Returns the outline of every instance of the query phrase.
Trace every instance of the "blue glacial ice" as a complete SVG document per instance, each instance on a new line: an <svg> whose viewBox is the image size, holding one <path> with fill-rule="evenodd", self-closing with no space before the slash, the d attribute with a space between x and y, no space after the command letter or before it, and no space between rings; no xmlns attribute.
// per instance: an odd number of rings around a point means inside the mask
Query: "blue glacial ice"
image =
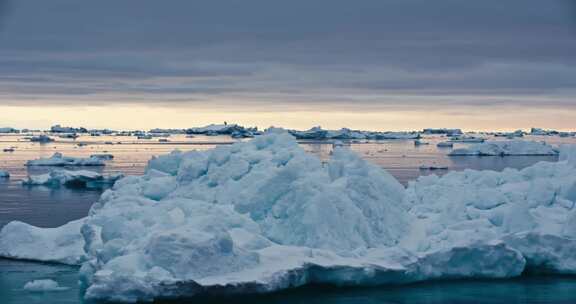
<svg viewBox="0 0 576 304"><path fill-rule="evenodd" d="M137 301L198 295L270 292L315 283L323 283L344 286L397 284L435 279L473 278L505 278L518 276L528 270L544 270L556 273L576 273L576 257L573 253L576 245L576 147L566 146L561 149L560 161L556 163L543 162L522 170L452 172L440 177L433 175L420 178L404 187L384 170L364 160L345 147L336 147L331 159L324 165L318 158L303 151L292 136L280 130L270 130L267 134L242 142L205 151L175 152L151 160L144 176L129 176L120 180L95 203L86 218L52 229L37 228L20 222L8 223L0 233L0 256L82 265L80 275L87 299L133 302Z"/></svg>

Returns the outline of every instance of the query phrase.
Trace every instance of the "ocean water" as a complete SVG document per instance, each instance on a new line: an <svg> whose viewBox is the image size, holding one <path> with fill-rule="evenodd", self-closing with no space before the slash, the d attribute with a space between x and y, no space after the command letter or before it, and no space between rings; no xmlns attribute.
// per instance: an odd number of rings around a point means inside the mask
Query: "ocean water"
<svg viewBox="0 0 576 304"><path fill-rule="evenodd" d="M102 190L49 189L42 187L22 187L21 182L27 175L46 173L50 168L28 168L23 165L27 160L50 156L55 152L60 152L67 156L86 157L92 154L109 153L115 156L104 168L87 168L105 173L143 174L147 161L153 156L168 153L176 148L183 151L209 149L219 145L232 143L236 141L226 136L198 136L191 138L181 135L171 136L166 144L156 140L138 140L133 137L100 136L96 137L84 136L75 140L59 139L54 143L45 144L31 143L22 136L10 135L0 135L0 149L14 146L15 152L0 152L0 169L9 171L12 175L10 180L0 180L0 227L12 220L18 220L42 227L54 227L85 216L93 202L97 201ZM226 303L242 301L248 303L576 303L576 279L568 277L535 277L516 280L490 282L473 281L428 283L399 287L359 289L307 288L260 297L250 297L238 299L217 299L212 301ZM445 139L439 135L423 139L431 145L416 146L408 140L366 141L352 141L349 147L366 159L386 169L404 184L422 175L441 174L454 170L474 169L479 170L502 170L507 167L523 168L540 161L557 161L556 157L447 157L448 149L437 148L436 143ZM77 268L53 264L44 264L0 259L0 303L81 303L81 298L77 283ZM69 288L65 291L46 293L32 293L22 290L23 285L30 280L50 278ZM307 151L327 160L332 149L332 142L302 141L301 146ZM552 144L576 143L575 138L543 137L529 137L525 139L546 141ZM446 166L450 170L419 170L421 165L432 166ZM458 143L455 147L467 145Z"/></svg>

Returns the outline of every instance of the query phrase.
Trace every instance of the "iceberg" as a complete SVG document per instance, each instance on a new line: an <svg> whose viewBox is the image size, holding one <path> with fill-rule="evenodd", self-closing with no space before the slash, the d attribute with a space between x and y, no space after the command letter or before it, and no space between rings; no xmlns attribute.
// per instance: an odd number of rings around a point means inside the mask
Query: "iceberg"
<svg viewBox="0 0 576 304"><path fill-rule="evenodd" d="M223 124L213 124L203 127L190 128L186 130L186 134L201 134L210 136L221 135L229 135L235 138L250 138L261 133L255 128L248 128L235 124L229 124L225 123Z"/></svg>
<svg viewBox="0 0 576 304"><path fill-rule="evenodd" d="M27 161L26 166L104 166L105 164L101 158L95 157L84 158L66 157L60 153L56 152L49 158L42 158L35 160L31 160Z"/></svg>
<svg viewBox="0 0 576 304"><path fill-rule="evenodd" d="M24 290L32 292L41 292L62 291L67 290L70 288L61 286L56 281L49 279L42 279L40 280L34 280L26 283L23 288Z"/></svg>
<svg viewBox="0 0 576 304"><path fill-rule="evenodd" d="M482 143L486 141L484 140L486 139L477 137L469 136L456 136L458 137L453 137L449 140L450 142L459 143Z"/></svg>
<svg viewBox="0 0 576 304"><path fill-rule="evenodd" d="M324 163L315 156L305 153L292 136L280 130L273 129L250 140L205 151L176 152L150 159L145 175L122 178L94 204L87 217L58 228L42 229L19 222L11 222L0 231L0 256L58 262L81 265L80 276L87 300L132 302L216 294L264 293L311 284L330 284L338 286L397 284L439 279L516 277L527 271L544 269L556 273L576 273L576 257L572 253L576 240L576 146L561 147L559 162L542 162L522 170L507 169L502 172L469 170L422 177L404 187L384 170L364 160L345 147L336 146L328 162Z"/></svg>
<svg viewBox="0 0 576 304"><path fill-rule="evenodd" d="M9 133L20 133L20 131L14 128L10 127L0 127L0 133L4 134Z"/></svg>
<svg viewBox="0 0 576 304"><path fill-rule="evenodd" d="M9 172L8 172L4 170L0 170L0 179L6 179L10 178L10 176Z"/></svg>
<svg viewBox="0 0 576 304"><path fill-rule="evenodd" d="M427 134L443 134L449 136L458 136L463 134L462 130L460 129L449 129L443 128L439 129L430 128L422 130L422 133Z"/></svg>
<svg viewBox="0 0 576 304"><path fill-rule="evenodd" d="M30 260L45 262L55 262L70 265L79 265L87 258L83 249L84 244L84 240L81 232L81 228L84 223L84 219L73 221L57 228L40 228L18 221L13 221L4 226L0 232L0 256L6 258Z"/></svg>
<svg viewBox="0 0 576 304"><path fill-rule="evenodd" d="M54 170L49 173L40 175L27 176L29 177L21 183L27 186L43 186L53 188L58 188L62 186L73 188L77 188L98 189L112 186L116 181L123 177L123 174L103 175L97 172L84 170L73 171L69 170Z"/></svg>
<svg viewBox="0 0 576 304"><path fill-rule="evenodd" d="M558 154L558 150L552 146L543 142L516 140L510 141L494 141L473 145L467 148L454 149L449 155L454 156L552 156Z"/></svg>
<svg viewBox="0 0 576 304"><path fill-rule="evenodd" d="M114 157L114 155L110 154L92 154L91 156L90 154L90 158L95 158L103 160L112 160Z"/></svg>
<svg viewBox="0 0 576 304"><path fill-rule="evenodd" d="M72 134L81 133L88 133L88 130L85 128L81 127L77 128L71 127L62 127L62 126L58 124L51 127L50 130L51 133L68 133Z"/></svg>
<svg viewBox="0 0 576 304"><path fill-rule="evenodd" d="M331 139L346 140L363 139L378 140L407 139L419 139L421 135L417 132L382 132L368 131L352 130L345 128L338 130L325 130L318 126L305 131L291 130L287 131L297 139L306 140L322 140Z"/></svg>
<svg viewBox="0 0 576 304"><path fill-rule="evenodd" d="M34 136L30 138L30 141L33 142L45 143L52 142L55 140L50 137L45 135L41 135L37 136Z"/></svg>
<svg viewBox="0 0 576 304"><path fill-rule="evenodd" d="M452 148L454 146L453 142L449 142L443 141L445 142L439 142L437 145L437 147L448 148Z"/></svg>

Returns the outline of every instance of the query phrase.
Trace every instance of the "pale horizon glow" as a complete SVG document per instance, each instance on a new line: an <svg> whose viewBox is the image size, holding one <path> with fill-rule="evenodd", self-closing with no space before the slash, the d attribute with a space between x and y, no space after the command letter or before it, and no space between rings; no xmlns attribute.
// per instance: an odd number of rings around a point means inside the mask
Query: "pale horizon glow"
<svg viewBox="0 0 576 304"><path fill-rule="evenodd" d="M320 106L303 110L285 109L276 111L225 109L216 110L204 107L178 106L113 105L109 106L28 106L24 107L14 106L0 106L0 127L28 128L45 130L56 124L67 126L100 129L107 128L119 130L148 130L154 128L173 128L182 129L226 122L239 124L245 126L256 126L262 129L272 126L294 129L307 129L314 126L321 126L326 129L338 129L343 127L362 130L388 131L402 131L421 130L425 128L460 128L466 131L511 131L519 129L527 130L532 127L569 131L574 130L573 120L576 115L576 109L535 108L518 111L478 107L474 108L459 108L456 112L445 109L401 110L382 110L374 109L367 111L358 110L352 111L344 107Z"/></svg>

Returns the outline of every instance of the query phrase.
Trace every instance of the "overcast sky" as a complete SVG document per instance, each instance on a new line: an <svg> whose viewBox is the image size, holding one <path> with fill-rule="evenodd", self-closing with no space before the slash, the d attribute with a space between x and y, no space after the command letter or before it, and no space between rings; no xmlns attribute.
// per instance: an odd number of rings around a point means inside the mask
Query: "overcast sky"
<svg viewBox="0 0 576 304"><path fill-rule="evenodd" d="M382 112L408 115L434 110L449 116L473 117L475 113L496 115L504 110L541 109L550 115L543 121L551 127L568 128L556 115L576 112L576 7L571 0L493 0L473 1L451 0L169 0L106 0L90 1L68 0L11 0L0 6L0 126L5 121L17 123L18 118L8 117L7 107L38 109L91 106L179 109L228 113L242 111L269 113L270 120L288 112ZM315 125L314 119L308 118L302 125ZM257 125L268 124L268 120L252 122ZM532 118L522 117L529 126ZM36 118L45 122L49 118Z"/></svg>

